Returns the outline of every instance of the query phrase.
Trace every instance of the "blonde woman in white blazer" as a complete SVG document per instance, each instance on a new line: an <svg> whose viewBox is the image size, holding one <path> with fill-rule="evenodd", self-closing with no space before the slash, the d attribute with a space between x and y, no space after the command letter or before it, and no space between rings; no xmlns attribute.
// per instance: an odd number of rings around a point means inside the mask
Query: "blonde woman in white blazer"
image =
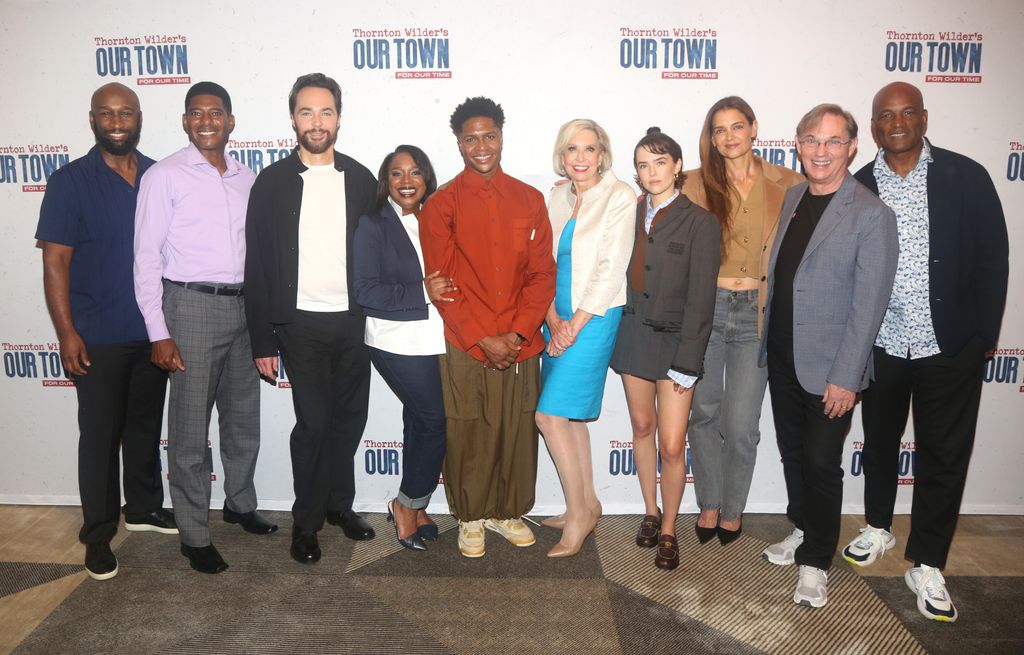
<svg viewBox="0 0 1024 655"><path fill-rule="evenodd" d="M601 516L601 505L596 495L587 422L599 416L607 372L626 298L626 274L635 235L636 194L629 185L618 180L610 170L612 159L608 134L594 121L578 118L563 125L556 140L553 156L554 171L567 179L554 185L548 206L558 271L555 299L547 313L545 335L549 342L542 358L542 390L535 417L558 472L566 501L566 513L546 520L543 524L563 530L561 541L547 553L551 557L575 556Z"/></svg>

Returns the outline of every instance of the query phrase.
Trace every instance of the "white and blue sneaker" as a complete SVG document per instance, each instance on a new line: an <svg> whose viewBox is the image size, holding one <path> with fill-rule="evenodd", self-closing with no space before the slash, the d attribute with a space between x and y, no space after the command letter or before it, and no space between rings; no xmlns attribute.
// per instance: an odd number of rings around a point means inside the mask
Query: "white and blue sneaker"
<svg viewBox="0 0 1024 655"><path fill-rule="evenodd" d="M945 587L945 581L939 569L923 565L919 567L914 567L907 570L905 577L906 585L917 595L917 605L920 612L926 617L933 620L945 622L955 622L958 616L957 611Z"/></svg>
<svg viewBox="0 0 1024 655"><path fill-rule="evenodd" d="M886 551L896 546L896 540L893 534L887 530L868 526L860 530L860 535L852 541L842 551L843 556L846 561L857 566L867 566L871 564L879 557L883 556Z"/></svg>

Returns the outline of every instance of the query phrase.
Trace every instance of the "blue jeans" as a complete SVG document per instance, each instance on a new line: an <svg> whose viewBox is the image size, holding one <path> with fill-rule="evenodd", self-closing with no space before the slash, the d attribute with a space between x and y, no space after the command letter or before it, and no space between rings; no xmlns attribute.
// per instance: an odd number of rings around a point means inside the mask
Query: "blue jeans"
<svg viewBox="0 0 1024 655"><path fill-rule="evenodd" d="M399 355L370 347L370 360L381 376L403 404L403 428L404 440L402 464L403 472L398 497L401 504L411 509L425 509L438 483L446 448L446 420L437 355L423 356Z"/></svg>
<svg viewBox="0 0 1024 655"><path fill-rule="evenodd" d="M758 444L760 439L759 422L767 378L767 369L757 367L759 342L757 332L758 290L733 291L717 289L713 327L704 361L706 376L696 384L688 432L697 503L701 510L720 509L720 519L729 521L739 519L745 507L755 464Z"/></svg>

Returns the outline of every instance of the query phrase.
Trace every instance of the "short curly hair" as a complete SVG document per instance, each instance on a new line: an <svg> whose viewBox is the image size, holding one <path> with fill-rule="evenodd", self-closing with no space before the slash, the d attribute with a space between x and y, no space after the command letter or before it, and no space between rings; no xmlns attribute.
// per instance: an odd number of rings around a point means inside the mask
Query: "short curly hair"
<svg viewBox="0 0 1024 655"><path fill-rule="evenodd" d="M505 118L502 107L489 98L478 96L479 97L468 98L461 104L456 107L450 118L450 125L453 133L457 135L461 133L463 126L469 119L477 117L484 117L492 119L498 129L502 130Z"/></svg>

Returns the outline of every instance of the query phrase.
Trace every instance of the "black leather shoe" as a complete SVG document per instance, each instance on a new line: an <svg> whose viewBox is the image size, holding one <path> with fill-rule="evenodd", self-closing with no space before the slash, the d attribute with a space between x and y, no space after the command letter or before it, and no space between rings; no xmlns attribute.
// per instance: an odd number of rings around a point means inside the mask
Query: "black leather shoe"
<svg viewBox="0 0 1024 655"><path fill-rule="evenodd" d="M96 580L107 580L117 575L118 569L118 563L110 547L109 541L86 544L85 567L89 576Z"/></svg>
<svg viewBox="0 0 1024 655"><path fill-rule="evenodd" d="M311 564L321 560L321 553L316 532L305 532L293 527L292 536L292 543L290 549L291 557L296 561L303 564Z"/></svg>
<svg viewBox="0 0 1024 655"><path fill-rule="evenodd" d="M165 534L179 534L172 510L161 508L153 512L137 517L125 518L125 528L129 531L150 531Z"/></svg>
<svg viewBox="0 0 1024 655"><path fill-rule="evenodd" d="M355 540L370 540L375 538L375 532L372 526L362 517L351 508L342 512L330 511L326 513L326 521L331 524L341 527L346 537Z"/></svg>
<svg viewBox="0 0 1024 655"><path fill-rule="evenodd" d="M240 524L245 531L254 534L263 535L270 534L278 530L278 526L270 522L264 518L255 510L245 513L237 513L229 509L225 506L223 509L223 518L225 522L233 524Z"/></svg>
<svg viewBox="0 0 1024 655"><path fill-rule="evenodd" d="M202 573L211 574L216 574L222 572L228 568L228 564L223 559L217 550L212 544L201 547L194 547L181 544L181 553L188 558L191 568Z"/></svg>

